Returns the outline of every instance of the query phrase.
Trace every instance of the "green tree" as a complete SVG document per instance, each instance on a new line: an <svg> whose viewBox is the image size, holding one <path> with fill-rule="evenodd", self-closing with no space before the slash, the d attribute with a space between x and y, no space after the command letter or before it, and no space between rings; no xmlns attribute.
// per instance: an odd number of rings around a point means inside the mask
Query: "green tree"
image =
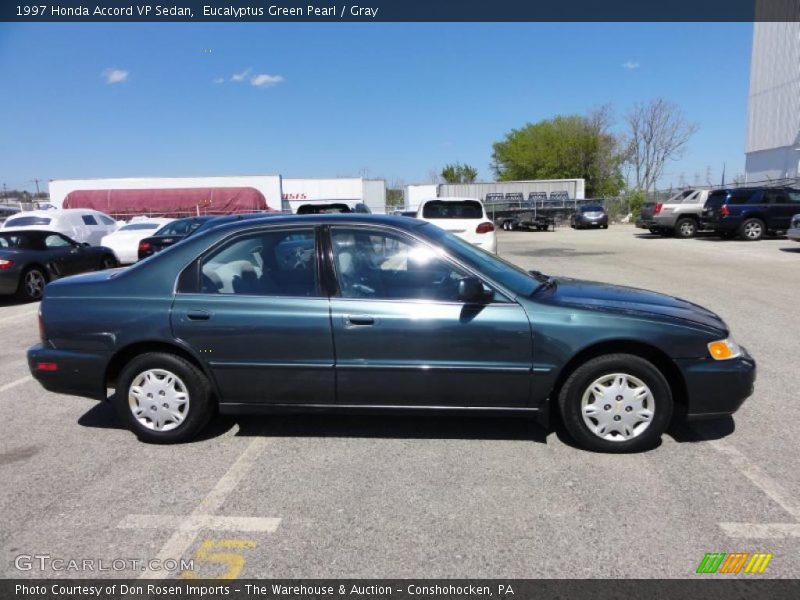
<svg viewBox="0 0 800 600"><path fill-rule="evenodd" d="M512 130L503 139L493 145L493 168L499 181L538 179L584 178L586 182L586 192L588 197L610 196L617 195L625 185L620 166L625 162L624 144L609 130L611 115L609 107L602 107L586 116L576 115L561 115Z"/></svg>
<svg viewBox="0 0 800 600"><path fill-rule="evenodd" d="M446 165L441 172L442 179L448 183L473 183L476 179L478 175L478 170L468 164L455 163Z"/></svg>

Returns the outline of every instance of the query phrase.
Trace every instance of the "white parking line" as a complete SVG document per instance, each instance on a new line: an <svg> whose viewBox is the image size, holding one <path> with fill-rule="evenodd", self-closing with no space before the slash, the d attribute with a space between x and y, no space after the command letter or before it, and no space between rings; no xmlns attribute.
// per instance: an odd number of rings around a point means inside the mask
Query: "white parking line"
<svg viewBox="0 0 800 600"><path fill-rule="evenodd" d="M173 534L161 549L156 558L162 561L182 557L194 542L202 526L194 526L205 522L219 525L229 522L235 528L241 526L244 522L234 518L229 521L210 515L222 505L227 497L235 488L255 463L260 453L268 443L269 439L260 437L252 440L244 451L190 515L162 520L158 517L158 522L164 524L175 530ZM144 521L141 515L134 515L123 520L118 526L122 527L138 520L150 527L155 521ZM151 579L163 577L163 572L148 570L142 572L141 579ZM280 521L278 519L260 523L256 521L249 523L253 525L259 525L273 528L266 531L274 531Z"/></svg>
<svg viewBox="0 0 800 600"><path fill-rule="evenodd" d="M1 386L0 387L0 394L8 390L28 382L33 379L31 375L27 375L20 378L10 382Z"/></svg>
<svg viewBox="0 0 800 600"><path fill-rule="evenodd" d="M132 514L127 516L123 521L118 524L118 528L129 529L174 529L177 523L180 530L195 530L206 529L222 531L235 531L269 533L274 532L281 522L281 518L255 517L240 517L192 514L187 517L170 515Z"/></svg>
<svg viewBox="0 0 800 600"><path fill-rule="evenodd" d="M800 524L794 523L771 523L767 524L749 523L719 523L720 528L730 537L739 538L751 538L774 539L794 537L800 537Z"/></svg>
<svg viewBox="0 0 800 600"><path fill-rule="evenodd" d="M742 452L730 444L722 440L715 440L710 442L712 447L727 457L738 471L747 478L795 519L800 521L800 506L784 488L770 477L761 469L750 461Z"/></svg>

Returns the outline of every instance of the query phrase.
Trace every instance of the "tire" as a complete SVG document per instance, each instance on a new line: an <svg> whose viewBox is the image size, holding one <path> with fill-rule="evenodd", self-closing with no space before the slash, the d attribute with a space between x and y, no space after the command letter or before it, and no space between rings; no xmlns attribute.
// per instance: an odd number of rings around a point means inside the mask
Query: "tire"
<svg viewBox="0 0 800 600"><path fill-rule="evenodd" d="M609 354L592 359L575 369L569 376L561 390L558 400L564 426L578 445L592 451L615 453L637 452L655 447L672 419L673 401L670 388L662 373L650 362L637 356L628 354ZM598 388L609 388L604 399L591 391ZM646 389L647 395L637 400L634 389ZM614 387L619 385L619 376L624 376L625 383L618 394ZM638 415L646 416L649 411L649 420L637 420Z"/></svg>
<svg viewBox="0 0 800 600"><path fill-rule="evenodd" d="M43 294L44 288L48 281L46 273L39 267L30 267L23 272L18 285L17 295L20 300L27 301L36 301L41 300Z"/></svg>
<svg viewBox="0 0 800 600"><path fill-rule="evenodd" d="M745 241L758 241L762 239L766 232L766 228L765 224L761 219L755 218L749 218L743 221L739 229L738 234L740 238Z"/></svg>
<svg viewBox="0 0 800 600"><path fill-rule="evenodd" d="M101 270L112 269L118 267L118 262L115 257L109 256L105 256L101 263Z"/></svg>
<svg viewBox="0 0 800 600"><path fill-rule="evenodd" d="M697 222L691 218L680 218L676 223L674 231L677 238L683 239L687 239L695 237L698 229Z"/></svg>
<svg viewBox="0 0 800 600"><path fill-rule="evenodd" d="M650 227L649 230L650 233L655 235L659 235L661 234L661 230L658 228L654 227Z"/></svg>
<svg viewBox="0 0 800 600"><path fill-rule="evenodd" d="M602 229L608 229L608 225L606 225L608 224L604 225L603 224Z"/></svg>
<svg viewBox="0 0 800 600"><path fill-rule="evenodd" d="M194 438L207 424L213 412L212 391L210 383L202 371L181 357L168 353L154 352L140 355L131 360L123 369L118 379L116 390L112 401L120 418L142 441L163 444L186 442ZM137 394L131 392L133 387L139 387L142 399L137 401ZM177 424L170 414L171 409L172 415L180 414L184 417ZM155 401L166 393L161 405ZM170 386L168 382L171 375L175 382ZM140 417L135 414L137 409L142 411ZM175 395L170 399L169 391ZM152 419L151 411L156 411Z"/></svg>

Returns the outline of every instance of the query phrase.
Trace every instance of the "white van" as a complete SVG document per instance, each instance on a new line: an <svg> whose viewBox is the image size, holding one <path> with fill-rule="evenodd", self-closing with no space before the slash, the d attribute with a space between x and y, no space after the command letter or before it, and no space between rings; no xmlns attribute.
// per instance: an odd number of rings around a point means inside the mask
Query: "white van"
<svg viewBox="0 0 800 600"><path fill-rule="evenodd" d="M65 209L61 210L42 210L21 212L7 219L3 225L3 230L18 230L25 229L50 230L59 232L80 243L87 243L94 246L99 246L103 237L117 229L118 225L112 218L98 211L87 209Z"/></svg>

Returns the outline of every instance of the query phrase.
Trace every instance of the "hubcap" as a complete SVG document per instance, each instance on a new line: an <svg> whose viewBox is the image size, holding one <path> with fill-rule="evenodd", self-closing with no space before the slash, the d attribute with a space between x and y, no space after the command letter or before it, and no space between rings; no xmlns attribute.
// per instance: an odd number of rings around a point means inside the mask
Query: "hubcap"
<svg viewBox="0 0 800 600"><path fill-rule="evenodd" d="M588 386L582 397L581 410L584 422L591 432L605 440L615 442L623 442L638 437L649 427L653 419L655 408L655 402L651 391L645 383L632 375L621 373L603 375Z"/></svg>
<svg viewBox="0 0 800 600"><path fill-rule="evenodd" d="M760 237L762 230L761 225L757 222L750 222L745 225L745 235L750 238L756 238Z"/></svg>
<svg viewBox="0 0 800 600"><path fill-rule="evenodd" d="M46 282L43 275L38 271L34 270L29 272L25 275L24 284L27 295L31 298L39 298L42 294Z"/></svg>
<svg viewBox="0 0 800 600"><path fill-rule="evenodd" d="M689 222L686 222L681 225L681 232L682 234L687 236L692 234L694 230L694 228L693 224Z"/></svg>
<svg viewBox="0 0 800 600"><path fill-rule="evenodd" d="M129 406L132 413L139 423L149 429L157 431L170 431L180 426L188 415L190 401L186 386L179 377L169 371L160 369L151 369L141 373L135 377L129 388Z"/></svg>

